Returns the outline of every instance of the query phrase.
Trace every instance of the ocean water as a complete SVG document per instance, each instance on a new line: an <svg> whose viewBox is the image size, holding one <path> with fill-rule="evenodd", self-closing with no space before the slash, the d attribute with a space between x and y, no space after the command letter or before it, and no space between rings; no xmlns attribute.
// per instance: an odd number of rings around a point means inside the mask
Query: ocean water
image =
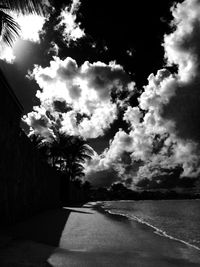
<svg viewBox="0 0 200 267"><path fill-rule="evenodd" d="M145 224L149 227L152 228L155 233L161 235L166 238L174 239L187 244L196 248L200 250L200 200L143 200L139 201L105 201L101 204L104 210L110 213L124 216L131 220L135 220L141 223Z"/></svg>

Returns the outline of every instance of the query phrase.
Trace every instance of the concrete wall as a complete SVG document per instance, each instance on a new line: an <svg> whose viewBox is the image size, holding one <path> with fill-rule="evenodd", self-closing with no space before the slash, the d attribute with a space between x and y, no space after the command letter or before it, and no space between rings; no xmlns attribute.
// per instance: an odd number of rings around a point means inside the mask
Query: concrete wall
<svg viewBox="0 0 200 267"><path fill-rule="evenodd" d="M38 152L34 148L28 138L20 128L20 122L22 111L21 106L1 73L0 74L0 88L1 92L0 107L0 223L13 223L29 216L43 209L57 206L59 204L60 178L57 173L44 162L42 160Z"/></svg>

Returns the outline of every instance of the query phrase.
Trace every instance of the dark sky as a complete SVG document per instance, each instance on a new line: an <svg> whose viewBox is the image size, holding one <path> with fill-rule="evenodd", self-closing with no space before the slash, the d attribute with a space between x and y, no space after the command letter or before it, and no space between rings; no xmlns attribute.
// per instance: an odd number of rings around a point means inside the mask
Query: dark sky
<svg viewBox="0 0 200 267"><path fill-rule="evenodd" d="M94 160L87 166L87 175L90 179L96 175L97 184L101 178L107 183L113 182L113 177L132 187L138 184L148 186L153 185L171 184L180 186L181 177L195 178L199 176L199 169L198 136L200 123L198 117L199 94L198 87L199 82L198 68L194 59L199 57L197 33L199 25L198 0L175 1L181 4L172 9L174 2L170 0L138 1L76 0L72 1L51 1L47 11L48 17L40 35L40 42L34 42L26 39L20 41L21 49L14 47L16 60L10 64L0 60L1 67L5 73L13 89L24 107L24 115L29 114L26 121L32 131L47 136L52 122L45 112L45 110L53 114L55 121L62 124L61 130L67 133L78 134L85 138L96 152ZM75 29L84 31L83 36L79 38L73 37L73 32L67 33L68 25L62 24L60 14L70 14L74 21ZM190 68L196 78L189 79ZM67 88L69 95L61 89L64 84ZM167 178L174 179L174 183L166 182ZM186 25L190 25L192 30L188 33ZM194 94L189 95L189 87ZM53 87L57 88L55 92L51 91ZM52 74L56 67L56 75ZM33 106L37 106L32 114ZM190 19L194 13L194 20ZM29 79L25 77L29 72Z"/></svg>
<svg viewBox="0 0 200 267"><path fill-rule="evenodd" d="M168 0L163 2L159 1L138 1L124 0L123 4L119 1L109 1L101 0L91 1L83 0L77 15L77 20L81 22L82 28L86 29L86 37L80 40L78 44L72 43L70 47L66 47L66 43L61 40L60 33L52 30L57 21L56 17L60 13L60 9L66 4L70 4L70 1L60 1L56 5L57 11L44 26L47 31L40 45L25 41L25 46L19 57L22 58L21 63L17 62L12 65L5 64L1 62L2 67L5 71L8 78L14 90L20 99L24 107L25 113L31 109L36 100L34 100L36 85L26 81L24 77L29 69L35 64L48 65L50 59L47 55L45 49L49 46L49 42L53 40L59 44L60 50L59 56L62 58L69 56L73 58L80 64L87 60L91 62L100 61L107 63L112 60L115 60L124 67L127 72L134 78L139 88L148 82L146 80L150 73L155 72L163 66L163 48L161 45L164 33L169 32L170 28L168 23L171 17L170 8L174 1ZM92 43L97 43L95 48L90 47ZM131 51L132 56L128 55L127 51Z"/></svg>

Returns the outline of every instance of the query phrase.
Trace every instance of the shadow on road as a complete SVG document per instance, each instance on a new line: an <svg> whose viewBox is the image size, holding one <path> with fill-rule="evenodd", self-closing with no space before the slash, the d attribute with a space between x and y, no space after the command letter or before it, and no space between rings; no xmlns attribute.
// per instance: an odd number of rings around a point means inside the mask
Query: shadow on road
<svg viewBox="0 0 200 267"><path fill-rule="evenodd" d="M69 209L63 208L62 209L54 210L47 211L43 213L33 217L30 219L24 222L18 224L11 229L12 235L14 238L27 240L31 240L37 242L42 243L56 247L59 245L60 238L62 234L62 232L66 224L68 219L71 212L81 213L85 213L82 211L78 211L73 209Z"/></svg>
<svg viewBox="0 0 200 267"><path fill-rule="evenodd" d="M17 264L22 261L25 262L30 261L33 266L37 266L42 263L47 267L51 266L47 261L50 256L54 252L55 248L59 246L59 242L62 235L63 230L68 220L69 216L71 212L82 213L87 213L89 212L79 211L75 209L61 208L63 209L52 210L44 212L25 221L17 224L9 229L9 235L12 235L13 240L9 246L5 248L0 251L0 266L16 266L13 264L17 263L16 267L21 265Z"/></svg>

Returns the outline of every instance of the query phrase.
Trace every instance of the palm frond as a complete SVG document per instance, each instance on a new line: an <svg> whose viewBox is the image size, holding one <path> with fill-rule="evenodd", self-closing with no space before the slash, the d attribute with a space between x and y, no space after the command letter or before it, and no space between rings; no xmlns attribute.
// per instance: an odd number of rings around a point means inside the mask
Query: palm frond
<svg viewBox="0 0 200 267"><path fill-rule="evenodd" d="M47 141L45 138L39 141L39 145L38 148L40 149L44 148L45 153L48 157L48 163L69 176L71 181L78 177L84 177L84 163L88 160L90 160L95 151L86 143L86 141L79 137L65 134L56 129L53 129L53 134ZM45 152L45 147L47 149ZM37 142L37 137L36 140Z"/></svg>
<svg viewBox="0 0 200 267"><path fill-rule="evenodd" d="M17 12L19 12L23 14L31 14L29 13L43 14L42 3L42 1L38 0L1 0L1 5L3 5L7 7L11 10L13 10Z"/></svg>
<svg viewBox="0 0 200 267"><path fill-rule="evenodd" d="M0 32L1 37L4 43L10 46L12 46L13 43L18 36L19 36L20 28L19 24L9 15L2 10L0 10L0 21L1 25Z"/></svg>

